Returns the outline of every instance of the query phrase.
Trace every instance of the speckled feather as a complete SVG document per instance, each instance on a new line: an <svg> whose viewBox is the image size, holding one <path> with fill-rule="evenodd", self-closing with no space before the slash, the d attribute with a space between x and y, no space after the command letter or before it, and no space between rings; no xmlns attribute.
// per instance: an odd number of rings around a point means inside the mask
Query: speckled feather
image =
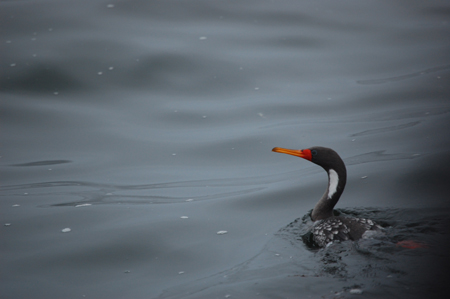
<svg viewBox="0 0 450 299"><path fill-rule="evenodd" d="M381 227L371 220L370 219L360 218L334 217L329 218L317 221L311 231L313 235L313 239L317 246L323 247L330 243L335 241L356 240L360 239L366 231L378 231Z"/></svg>

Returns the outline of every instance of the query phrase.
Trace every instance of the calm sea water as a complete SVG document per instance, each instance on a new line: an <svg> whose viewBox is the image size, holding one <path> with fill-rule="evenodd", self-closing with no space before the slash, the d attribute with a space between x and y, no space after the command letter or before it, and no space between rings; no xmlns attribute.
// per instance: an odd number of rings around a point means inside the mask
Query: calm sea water
<svg viewBox="0 0 450 299"><path fill-rule="evenodd" d="M441 295L449 290L441 273L450 267L448 252L450 230L448 193L450 154L450 3L443 1L304 1L300 0L186 1L99 1L0 1L0 70L1 178L0 298L355 298L354 292L365 298L421 298ZM370 217L386 227L386 235L372 240L337 244L321 250L308 250L299 237L305 226L302 220L326 188L326 173L308 161L270 152L273 147L302 148L318 145L331 147L341 154L348 167L348 185L337 207L349 215ZM412 239L423 247L410 249L395 245Z"/></svg>

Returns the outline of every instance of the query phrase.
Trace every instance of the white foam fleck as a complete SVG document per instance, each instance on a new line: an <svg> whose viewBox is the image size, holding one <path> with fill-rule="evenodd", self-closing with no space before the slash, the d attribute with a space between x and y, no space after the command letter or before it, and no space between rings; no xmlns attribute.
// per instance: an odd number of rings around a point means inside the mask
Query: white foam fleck
<svg viewBox="0 0 450 299"><path fill-rule="evenodd" d="M81 207L90 206L93 204L86 203L84 204L79 204L75 206L76 208Z"/></svg>
<svg viewBox="0 0 450 299"><path fill-rule="evenodd" d="M69 228L65 228L61 230L61 232L66 233L71 231L71 229Z"/></svg>
<svg viewBox="0 0 450 299"><path fill-rule="evenodd" d="M222 231L218 231L217 233L218 235L222 235L227 233L227 231L223 230Z"/></svg>
<svg viewBox="0 0 450 299"><path fill-rule="evenodd" d="M360 289L354 288L355 289L351 289L350 292L349 290L350 294L361 294L364 292Z"/></svg>

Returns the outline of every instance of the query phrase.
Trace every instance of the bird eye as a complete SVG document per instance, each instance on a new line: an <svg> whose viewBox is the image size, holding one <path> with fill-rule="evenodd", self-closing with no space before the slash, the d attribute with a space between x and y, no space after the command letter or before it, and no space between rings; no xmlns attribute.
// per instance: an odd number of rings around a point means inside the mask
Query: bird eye
<svg viewBox="0 0 450 299"><path fill-rule="evenodd" d="M311 152L312 156L313 156L317 155L317 151L315 150L311 150Z"/></svg>

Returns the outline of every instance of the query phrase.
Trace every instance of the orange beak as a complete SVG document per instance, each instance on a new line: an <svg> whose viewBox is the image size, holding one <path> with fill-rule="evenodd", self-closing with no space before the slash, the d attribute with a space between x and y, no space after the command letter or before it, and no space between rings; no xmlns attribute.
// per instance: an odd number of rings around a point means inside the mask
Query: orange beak
<svg viewBox="0 0 450 299"><path fill-rule="evenodd" d="M307 160L311 161L312 157L311 152L309 149L301 150L296 150L288 149L277 147L276 147L271 150L274 152L282 153L291 155L303 158Z"/></svg>

